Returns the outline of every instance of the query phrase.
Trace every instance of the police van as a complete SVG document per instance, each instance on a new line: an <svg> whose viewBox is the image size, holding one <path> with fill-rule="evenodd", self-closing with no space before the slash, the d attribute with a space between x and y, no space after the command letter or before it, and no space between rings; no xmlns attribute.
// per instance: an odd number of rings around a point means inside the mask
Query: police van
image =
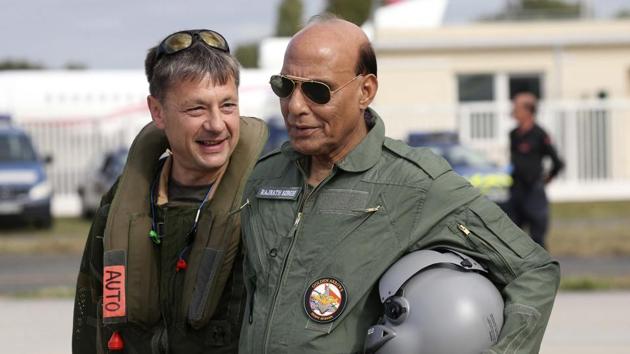
<svg viewBox="0 0 630 354"><path fill-rule="evenodd" d="M52 189L44 169L46 163L50 163L53 160L49 157L42 159L37 153L28 134L23 130L11 124L10 117L0 115L0 219L11 220L18 220L30 223L34 223L37 227L48 228L52 225L51 208Z"/></svg>

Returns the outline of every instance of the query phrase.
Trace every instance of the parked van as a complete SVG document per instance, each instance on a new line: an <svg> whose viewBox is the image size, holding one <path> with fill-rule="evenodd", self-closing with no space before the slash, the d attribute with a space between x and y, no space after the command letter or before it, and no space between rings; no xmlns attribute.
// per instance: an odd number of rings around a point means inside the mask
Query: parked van
<svg viewBox="0 0 630 354"><path fill-rule="evenodd" d="M8 220L20 219L26 222L33 222L37 227L48 228L52 225L51 206L52 189L43 166L53 160L49 157L42 160L34 148L30 138L25 131L11 124L10 117L0 115L0 218Z"/></svg>

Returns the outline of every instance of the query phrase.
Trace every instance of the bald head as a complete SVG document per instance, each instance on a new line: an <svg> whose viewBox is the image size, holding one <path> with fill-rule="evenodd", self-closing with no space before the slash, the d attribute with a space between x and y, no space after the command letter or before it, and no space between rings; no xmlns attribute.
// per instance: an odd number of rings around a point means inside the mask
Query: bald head
<svg viewBox="0 0 630 354"><path fill-rule="evenodd" d="M292 38L287 48L281 72L284 78L281 89L290 92L279 94L281 111L283 115L291 143L295 150L306 155L315 156L314 161L319 161L325 176L328 168L348 154L367 134L368 128L374 121L372 115L367 113L368 107L373 100L377 91L376 62L372 48L367 37L360 28L349 22L337 18L321 17L312 21ZM330 91L323 94L327 99L321 100L312 97L322 96L322 91Z"/></svg>
<svg viewBox="0 0 630 354"><path fill-rule="evenodd" d="M337 56L347 58L352 65L355 74L372 74L376 76L377 72L377 66L374 51L368 38L361 28L351 22L338 18L333 15L326 14L313 16L307 25L293 37L288 46L285 56L285 63L289 56L302 48L307 47L313 49L310 55L317 54L323 55L332 54L336 54Z"/></svg>
<svg viewBox="0 0 630 354"><path fill-rule="evenodd" d="M322 16L318 16L311 19L307 25L293 37L293 40L298 40L304 37L308 38L310 36L317 35L330 41L330 43L341 43L349 49L359 48L362 45L370 42L367 37L360 27L348 21L338 18Z"/></svg>

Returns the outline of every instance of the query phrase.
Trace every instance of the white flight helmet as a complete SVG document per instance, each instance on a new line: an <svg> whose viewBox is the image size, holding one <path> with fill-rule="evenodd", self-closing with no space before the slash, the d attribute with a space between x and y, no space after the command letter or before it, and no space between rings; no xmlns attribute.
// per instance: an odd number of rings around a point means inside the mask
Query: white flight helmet
<svg viewBox="0 0 630 354"><path fill-rule="evenodd" d="M487 271L470 257L450 249L415 251L403 257L390 267L381 278L379 284L380 299L384 306L384 316L382 321L369 329L365 344L365 353L388 354L478 354L489 348L496 342L502 326L504 303L499 291L483 274Z"/></svg>

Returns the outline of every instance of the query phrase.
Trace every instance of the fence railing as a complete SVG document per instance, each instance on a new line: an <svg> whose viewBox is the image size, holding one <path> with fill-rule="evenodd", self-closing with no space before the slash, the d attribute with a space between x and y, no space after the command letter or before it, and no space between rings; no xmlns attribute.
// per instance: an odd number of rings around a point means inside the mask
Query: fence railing
<svg viewBox="0 0 630 354"><path fill-rule="evenodd" d="M559 179L551 187L551 194L559 199L608 199L612 196L629 199L630 181L630 160L625 156L630 156L630 144L625 133L630 129L630 101L615 101L599 100L580 102L547 102L539 105L538 122L550 135L560 154L567 163ZM492 103L462 104L458 109L457 124L462 142L482 151L499 163L509 163L508 132L516 125L511 118L511 107L509 103ZM619 190L618 195L611 191L615 189Z"/></svg>
<svg viewBox="0 0 630 354"><path fill-rule="evenodd" d="M561 155L567 162L567 167L561 177L564 181L585 182L620 180L630 180L630 170L624 157L630 153L628 142L623 133L630 127L630 102L620 102L595 101L591 102L549 102L540 106L538 117L539 124L547 130ZM462 142L483 151L499 163L507 163L509 157L508 134L515 124L511 118L511 108L509 104L486 103L461 105L458 110L458 124L460 137Z"/></svg>
<svg viewBox="0 0 630 354"><path fill-rule="evenodd" d="M593 102L545 102L539 108L538 121L550 134L561 155L567 163L565 170L551 188L551 197L558 199L608 199L612 197L630 197L630 140L626 136L630 128L630 101L597 101ZM130 113L115 119L109 117L69 121L24 121L20 123L30 134L39 151L44 155L52 155L53 163L47 167L56 197L76 197L78 188L105 152L124 146L129 146L133 138L140 128L150 120L146 111ZM453 121L453 129L458 131L462 143L481 151L500 164L509 164L508 134L515 124L511 117L511 107L509 103L486 102L440 108L444 118L450 116ZM432 130L436 123L427 121L425 130ZM415 107L415 112L427 112L426 108ZM418 130L418 122L409 122L416 125L413 130ZM422 121L431 119L423 116ZM613 188L620 192L612 192Z"/></svg>
<svg viewBox="0 0 630 354"><path fill-rule="evenodd" d="M129 146L134 137L142 126L147 123L150 119L146 114L136 112L115 118L107 117L88 118L69 120L27 120L17 123L29 133L36 147L41 155L52 157L52 163L45 167L53 188L55 200L73 204L69 209L65 205L55 208L61 203L53 203L53 211L61 209L63 214L80 210L76 204L78 199L78 188L85 182L92 171L97 168L106 153L121 147Z"/></svg>
<svg viewBox="0 0 630 354"><path fill-rule="evenodd" d="M566 162L566 167L557 180L548 187L550 197L555 200L612 199L630 199L630 140L626 136L630 129L630 100L607 100L590 101L547 101L540 104L538 118L539 124L548 131L560 154ZM423 104L379 104L374 107L385 121L387 135L404 140L410 132L440 131L449 130L458 132L462 143L482 152L492 160L502 165L509 164L509 131L517 125L511 116L511 103L494 101L454 105L440 104L429 105Z"/></svg>

